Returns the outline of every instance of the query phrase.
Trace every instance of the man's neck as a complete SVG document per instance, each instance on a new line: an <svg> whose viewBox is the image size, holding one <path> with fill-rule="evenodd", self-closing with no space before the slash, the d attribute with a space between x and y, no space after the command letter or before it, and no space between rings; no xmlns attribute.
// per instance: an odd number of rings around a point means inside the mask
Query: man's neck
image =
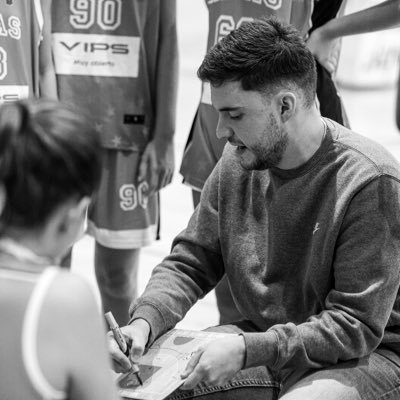
<svg viewBox="0 0 400 400"><path fill-rule="evenodd" d="M278 167L282 169L292 169L298 167L308 161L320 147L324 138L326 131L326 125L318 110L314 109L304 111L288 124L288 129L289 143L282 160Z"/></svg>

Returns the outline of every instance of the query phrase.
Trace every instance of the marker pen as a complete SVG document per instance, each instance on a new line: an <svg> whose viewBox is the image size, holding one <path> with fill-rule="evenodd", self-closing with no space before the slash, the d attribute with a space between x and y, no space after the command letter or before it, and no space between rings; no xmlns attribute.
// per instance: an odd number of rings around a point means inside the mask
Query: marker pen
<svg viewBox="0 0 400 400"><path fill-rule="evenodd" d="M105 318L108 324L119 347L124 354L129 358L129 348L120 328L113 315L110 311L105 314ZM143 383L140 376L140 372L139 368L136 363L131 362L132 371L136 376L141 386Z"/></svg>

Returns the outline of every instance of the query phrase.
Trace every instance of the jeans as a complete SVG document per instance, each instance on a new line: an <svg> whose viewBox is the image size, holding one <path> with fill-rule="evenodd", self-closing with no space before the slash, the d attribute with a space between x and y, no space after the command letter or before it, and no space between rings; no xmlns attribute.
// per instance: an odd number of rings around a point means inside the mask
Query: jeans
<svg viewBox="0 0 400 400"><path fill-rule="evenodd" d="M223 399L236 400L346 400L400 400L400 356L389 349L381 346L374 353L362 358L341 362L336 365L320 369L294 370L287 370L273 371L264 366L245 369L239 372L233 379L222 386L209 386L202 384L191 390L186 391L178 389L166 398L170 400L181 400L194 398L198 400L219 400ZM253 330L250 323L242 321L231 325L223 325L207 329L213 331L222 332L239 333L244 331Z"/></svg>

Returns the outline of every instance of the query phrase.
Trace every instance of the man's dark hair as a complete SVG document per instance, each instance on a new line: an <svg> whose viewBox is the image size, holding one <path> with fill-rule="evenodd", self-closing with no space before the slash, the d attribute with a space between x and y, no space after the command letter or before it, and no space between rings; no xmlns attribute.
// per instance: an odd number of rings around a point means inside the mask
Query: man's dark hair
<svg viewBox="0 0 400 400"><path fill-rule="evenodd" d="M200 80L210 82L213 86L217 87L228 81L240 81L242 86L243 90L269 91L275 88L285 87L289 89L299 89L303 92L305 106L309 107L315 102L316 80L316 70L314 57L305 44L298 31L292 26L282 23L273 17L269 17L242 24L239 28L233 31L209 50L197 72Z"/></svg>

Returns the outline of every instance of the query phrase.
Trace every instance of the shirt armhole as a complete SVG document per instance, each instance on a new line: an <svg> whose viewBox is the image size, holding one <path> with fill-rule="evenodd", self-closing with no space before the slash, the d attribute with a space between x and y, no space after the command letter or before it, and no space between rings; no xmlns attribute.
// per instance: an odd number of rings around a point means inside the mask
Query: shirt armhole
<svg viewBox="0 0 400 400"><path fill-rule="evenodd" d="M41 0L33 0L33 4L35 11L36 16L40 31L40 36L42 41L43 34L44 18L42 9L41 4Z"/></svg>
<svg viewBox="0 0 400 400"><path fill-rule="evenodd" d="M58 268L54 267L49 267L43 274L34 289L29 301L24 318L22 334L22 353L24 366L28 376L33 386L42 397L47 400L59 400L66 399L67 396L65 392L57 390L48 382L41 369L38 361L37 348L37 340L38 322L43 303L47 294L49 288L58 272Z"/></svg>

